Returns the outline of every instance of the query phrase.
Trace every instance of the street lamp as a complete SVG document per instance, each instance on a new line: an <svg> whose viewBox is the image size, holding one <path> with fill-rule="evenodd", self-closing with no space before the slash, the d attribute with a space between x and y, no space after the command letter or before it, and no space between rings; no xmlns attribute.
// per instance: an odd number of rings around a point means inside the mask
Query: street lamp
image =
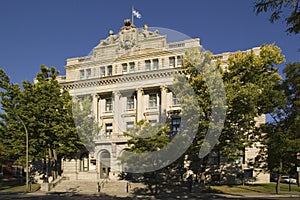
<svg viewBox="0 0 300 200"><path fill-rule="evenodd" d="M26 126L22 119L21 119L19 115L16 114L17 118L18 117L24 128L26 136L26 165L25 163L26 167L25 165L26 171L26 192L28 192L28 188L29 188L28 184L29 180L29 161L28 157L29 154L28 145L29 147L28 142L29 144L28 139L28 131Z"/></svg>

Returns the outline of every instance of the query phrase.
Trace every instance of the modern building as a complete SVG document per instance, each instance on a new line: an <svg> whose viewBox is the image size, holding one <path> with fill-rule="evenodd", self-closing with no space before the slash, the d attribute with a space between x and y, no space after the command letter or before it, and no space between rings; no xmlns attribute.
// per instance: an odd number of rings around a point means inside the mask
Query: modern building
<svg viewBox="0 0 300 200"><path fill-rule="evenodd" d="M99 135L95 137L95 148L94 152L84 156L79 160L63 161L63 170L64 176L73 179L98 179L108 177L114 180L123 169L118 159L127 148L128 137L123 136L123 132L134 126L135 123L141 120L146 120L154 124L158 122L169 114L181 109L175 96L172 92L172 87L174 76L182 66L183 62L183 57L186 51L191 48L200 47L200 39L190 39L174 42L167 42L167 35L159 35L158 31L150 31L146 24L143 29L139 29L130 22L130 20L125 20L124 25L116 35L109 30L109 36L103 40L93 49L93 53L89 56L73 58L68 59L65 67L66 75L58 78L64 89L69 91L72 96L83 96L88 95L92 96L94 114L98 123L101 128ZM215 55L215 57L225 61L230 53ZM180 120L174 118L171 122L174 129L178 128ZM259 51L259 47L253 50Z"/></svg>

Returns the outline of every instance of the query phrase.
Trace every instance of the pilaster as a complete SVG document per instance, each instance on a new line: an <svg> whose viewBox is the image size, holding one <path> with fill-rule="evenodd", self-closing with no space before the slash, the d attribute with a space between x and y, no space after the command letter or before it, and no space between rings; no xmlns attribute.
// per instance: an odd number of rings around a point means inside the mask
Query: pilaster
<svg viewBox="0 0 300 200"><path fill-rule="evenodd" d="M137 102L136 121L138 122L143 119L143 112L144 108L143 101L143 97L144 93L143 88L138 88L137 91Z"/></svg>

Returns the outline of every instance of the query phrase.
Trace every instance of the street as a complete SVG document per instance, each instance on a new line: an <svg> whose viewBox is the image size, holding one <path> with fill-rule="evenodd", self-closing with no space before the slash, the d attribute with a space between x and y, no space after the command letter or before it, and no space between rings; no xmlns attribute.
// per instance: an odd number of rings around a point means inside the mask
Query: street
<svg viewBox="0 0 300 200"><path fill-rule="evenodd" d="M42 199L57 200L63 199L66 200L87 199L91 200L96 199L101 199L114 200L112 199L120 200L141 199L146 200L150 200L159 199L163 200L170 199L170 200L177 199L202 200L200 199L227 200L240 200L238 199L253 200L259 199L262 200L279 200L299 199L298 195L288 197L288 195L275 197L274 195L269 197L262 194L261 197L256 196L254 197L250 197L251 195L247 197L244 196L234 195L209 194L192 194L188 196L183 195L179 196L168 195L148 196L140 195L136 196L132 195L127 197L120 197L112 196L104 194L85 194L63 193L43 194L41 193L31 193L27 194L0 194L0 200L22 199L27 200L31 199L36 200Z"/></svg>

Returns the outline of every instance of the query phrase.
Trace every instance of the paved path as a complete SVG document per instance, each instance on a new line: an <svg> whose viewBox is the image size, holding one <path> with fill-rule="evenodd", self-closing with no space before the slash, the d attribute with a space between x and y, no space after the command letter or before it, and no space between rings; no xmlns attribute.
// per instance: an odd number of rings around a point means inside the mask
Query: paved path
<svg viewBox="0 0 300 200"><path fill-rule="evenodd" d="M6 194L0 192L0 199L6 200L11 199L22 199L29 200L27 199L38 200L44 199L59 200L63 199L65 200L90 199L88 200L98 199L115 200L113 199L122 200L140 199L147 200L164 200L171 199L169 200L177 199L200 200L208 199L217 200L236 200L240 199L255 200L259 199L262 200L271 200L282 199L280 200L300 199L300 193L298 192L286 193L279 195L272 194L268 193L247 193L227 194L223 194L203 193L199 192L195 189L192 193L175 193L156 195L138 195L134 194L134 189L144 187L141 183L131 183L131 187L127 194L126 187L127 181L115 181L111 180L104 184L104 187L102 187L100 193L98 193L97 188L97 180L90 180L86 181L82 180L73 181L67 180L63 180L60 184L55 187L51 192L44 192L38 191L34 193L16 193Z"/></svg>

